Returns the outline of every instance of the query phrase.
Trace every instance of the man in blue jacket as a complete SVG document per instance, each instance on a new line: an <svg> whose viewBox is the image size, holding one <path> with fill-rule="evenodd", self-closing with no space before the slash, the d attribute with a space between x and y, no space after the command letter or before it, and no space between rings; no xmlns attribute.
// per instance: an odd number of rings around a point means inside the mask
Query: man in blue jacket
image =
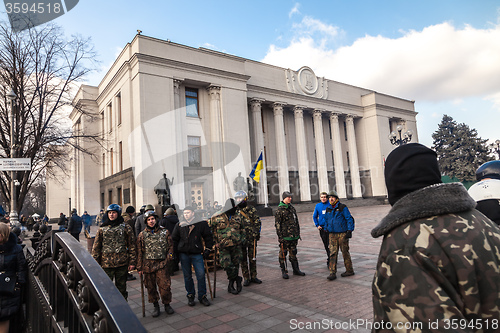
<svg viewBox="0 0 500 333"><path fill-rule="evenodd" d="M325 229L325 222L326 210L328 207L332 208L329 202L328 198L328 194L325 192L321 192L320 195L321 202L316 205L313 215L313 220L316 227L319 231L320 237L324 245L325 250L327 255L327 265L329 265L329 233Z"/></svg>
<svg viewBox="0 0 500 333"><path fill-rule="evenodd" d="M346 270L341 276L344 277L355 275L353 268L351 258L349 252L349 240L352 236L352 232L354 229L354 220L350 213L350 212L346 205L340 203L337 193L331 190L328 194L331 207L327 208L326 219L326 229L329 233L329 255L330 253L329 267L330 275L326 278L329 280L336 280L337 261L339 246L342 253Z"/></svg>

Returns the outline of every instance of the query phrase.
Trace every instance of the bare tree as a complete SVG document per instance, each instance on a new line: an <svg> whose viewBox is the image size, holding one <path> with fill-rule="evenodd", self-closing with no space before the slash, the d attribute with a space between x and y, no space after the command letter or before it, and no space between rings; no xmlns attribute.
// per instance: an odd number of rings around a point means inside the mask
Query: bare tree
<svg viewBox="0 0 500 333"><path fill-rule="evenodd" d="M21 184L16 192L17 200L16 210L20 212L29 190L45 170L48 164L68 170L69 156L63 146L71 146L92 156L93 152L83 149L83 143L89 140L100 142L100 133L73 133L68 116L72 110L88 114L81 105L73 105L73 97L81 81L95 66L94 60L96 55L90 41L79 36L65 37L62 29L53 24L43 25L19 32L14 32L4 23L0 23L0 158L31 158L32 167L31 171L17 171L15 177ZM0 194L10 202L11 196L9 185L11 181L10 171L0 172ZM11 88L17 96L14 107L14 134L12 139L10 133L11 124L9 117L11 112L7 95ZM14 156L10 153L11 139L14 146Z"/></svg>

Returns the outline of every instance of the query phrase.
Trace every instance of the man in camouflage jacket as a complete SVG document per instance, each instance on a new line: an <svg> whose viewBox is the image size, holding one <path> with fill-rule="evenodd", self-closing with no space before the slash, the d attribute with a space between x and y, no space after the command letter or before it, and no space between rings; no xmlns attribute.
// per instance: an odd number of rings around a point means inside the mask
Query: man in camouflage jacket
<svg viewBox="0 0 500 333"><path fill-rule="evenodd" d="M257 271L255 258L257 250L257 242L260 238L261 225L261 221L254 206L247 205L247 195L245 191L238 191L235 195L235 199L237 206L237 214L239 214L243 222L246 241L242 246L242 257L241 268L244 280L243 286L249 286L251 282L261 284L261 280L257 278Z"/></svg>
<svg viewBox="0 0 500 333"><path fill-rule="evenodd" d="M435 152L419 144L408 144L395 149L386 160L385 175L389 201L393 208L372 231L372 237L384 236L372 286L374 313L374 332L394 332L399 327L412 327L412 332L498 332L500 325L500 228L474 208L475 203L461 183L442 184Z"/></svg>
<svg viewBox="0 0 500 333"><path fill-rule="evenodd" d="M128 224L124 223L121 213L121 207L115 203L108 206L108 207L101 226L97 232L93 246L92 253L93 258L99 263L111 280L115 280L116 287L121 292L125 299L129 296L126 290L127 274L129 270L134 270L136 263L136 247L133 230Z"/></svg>
<svg viewBox="0 0 500 333"><path fill-rule="evenodd" d="M281 195L283 199L280 203L275 213L275 227L280 245L279 260L283 279L289 279L288 272L286 268L286 257L288 252L290 262L292 265L294 275L304 276L306 273L301 272L299 268L298 261L296 256L297 252L297 245L300 238L300 227L299 222L295 208L291 205L292 195L290 192L285 192Z"/></svg>
<svg viewBox="0 0 500 333"><path fill-rule="evenodd" d="M239 266L242 260L242 245L245 241L244 225L240 215L236 213L236 208L234 200L230 197L226 202L221 212L214 216L210 220L210 224L216 245L219 250L219 261L221 266L226 272L229 281L228 292L238 294L242 289L242 277L238 276L239 270ZM236 288L233 286L236 281Z"/></svg>
<svg viewBox="0 0 500 333"><path fill-rule="evenodd" d="M137 266L138 272L144 276L144 284L148 291L148 301L154 305L153 317L158 317L160 313L159 302L160 296L167 314L173 314L174 311L170 305L172 299L170 275L166 266L173 258L173 242L168 230L160 227L158 223L158 217L154 211L149 211L144 214L146 225L145 229L137 236L137 249L138 253ZM158 294L157 285L159 290L160 295Z"/></svg>

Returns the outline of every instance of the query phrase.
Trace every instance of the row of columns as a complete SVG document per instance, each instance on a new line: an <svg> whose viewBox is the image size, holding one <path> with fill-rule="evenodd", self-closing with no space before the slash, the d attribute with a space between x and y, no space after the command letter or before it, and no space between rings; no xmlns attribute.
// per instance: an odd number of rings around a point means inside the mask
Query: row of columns
<svg viewBox="0 0 500 333"><path fill-rule="evenodd" d="M302 106L294 106L294 113L299 173L300 191L300 201L311 201L308 160L303 113L306 107ZM273 106L278 174L280 192L289 191L289 177L283 112L286 103L276 101ZM313 122L317 164L318 182L320 191L329 191L326 157L326 150L323 132L322 115L326 110L313 109ZM336 185L336 190L340 198L347 198L346 191L339 124L339 114L331 112L330 116ZM361 198L362 194L354 126L354 117L346 114L346 122L349 158L349 165L351 172L351 181L354 198ZM264 145L264 141L261 120L263 99L251 99L250 106L252 115L254 135L256 142L254 156L258 156ZM263 198L259 197L259 202L264 202ZM265 191L259 191L260 196ZM263 186L268 186L265 182Z"/></svg>

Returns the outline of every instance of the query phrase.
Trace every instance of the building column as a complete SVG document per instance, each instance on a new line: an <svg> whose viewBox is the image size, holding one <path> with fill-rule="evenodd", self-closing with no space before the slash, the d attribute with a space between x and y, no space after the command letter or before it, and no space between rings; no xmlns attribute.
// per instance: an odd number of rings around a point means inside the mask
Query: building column
<svg viewBox="0 0 500 333"><path fill-rule="evenodd" d="M295 126L296 134L296 140L298 159L300 190L301 201L311 201L310 184L308 163L306 141L305 134L305 130L303 116L303 106L296 106L294 109Z"/></svg>
<svg viewBox="0 0 500 333"><path fill-rule="evenodd" d="M336 191L340 198L347 198L346 192L345 179L343 159L342 152L340 130L339 126L338 113L330 113L330 123L332 135L332 143L334 158L334 170L336 182Z"/></svg>
<svg viewBox="0 0 500 333"><path fill-rule="evenodd" d="M279 196L281 199L281 193L289 190L289 176L287 160L285 131L284 128L283 108L286 103L276 102L273 106L275 128L276 142L276 150L278 165L278 173L279 187L280 191Z"/></svg>
<svg viewBox="0 0 500 333"><path fill-rule="evenodd" d="M220 92L221 88L220 86L210 85L207 89L210 101L210 117L211 133L210 148L213 173L213 178L214 200L223 204L228 197L226 189L226 181L224 165L223 139L222 132L222 119L220 103Z"/></svg>
<svg viewBox="0 0 500 333"><path fill-rule="evenodd" d="M355 133L354 124L354 118L351 114L346 117L346 124L349 150L350 170L352 189L354 198L362 198L362 194L361 183L359 173L359 167L357 150Z"/></svg>
<svg viewBox="0 0 500 333"><path fill-rule="evenodd" d="M324 141L323 129L322 118L322 110L316 109L313 112L313 119L315 138L316 158L318 179L319 191L324 192L322 191L328 192L329 188L328 179L325 148Z"/></svg>
<svg viewBox="0 0 500 333"><path fill-rule="evenodd" d="M177 79L173 79L174 97L174 115L176 132L174 146L175 144L175 165L173 169L173 174L166 176L170 179L174 176L174 183L170 186L171 194L171 202L179 204L181 207L186 205L185 193L186 193L184 178L184 165L183 156L185 155L180 153L184 151L183 143L185 132L186 134L184 121L185 117L185 113L181 107L181 103L180 88L182 81Z"/></svg>
<svg viewBox="0 0 500 333"><path fill-rule="evenodd" d="M254 150L254 161L258 161L257 160L260 154L261 150L263 151L264 147L264 140L262 124L262 105L263 99L254 98L250 100L250 107L252 116L253 124L253 134L255 139ZM263 204L267 202L265 197L267 190L263 187L267 187L267 179L265 176L265 170L267 166L264 163L264 168L263 173L261 170L261 176L260 181L257 186L259 189L257 199L258 204Z"/></svg>

